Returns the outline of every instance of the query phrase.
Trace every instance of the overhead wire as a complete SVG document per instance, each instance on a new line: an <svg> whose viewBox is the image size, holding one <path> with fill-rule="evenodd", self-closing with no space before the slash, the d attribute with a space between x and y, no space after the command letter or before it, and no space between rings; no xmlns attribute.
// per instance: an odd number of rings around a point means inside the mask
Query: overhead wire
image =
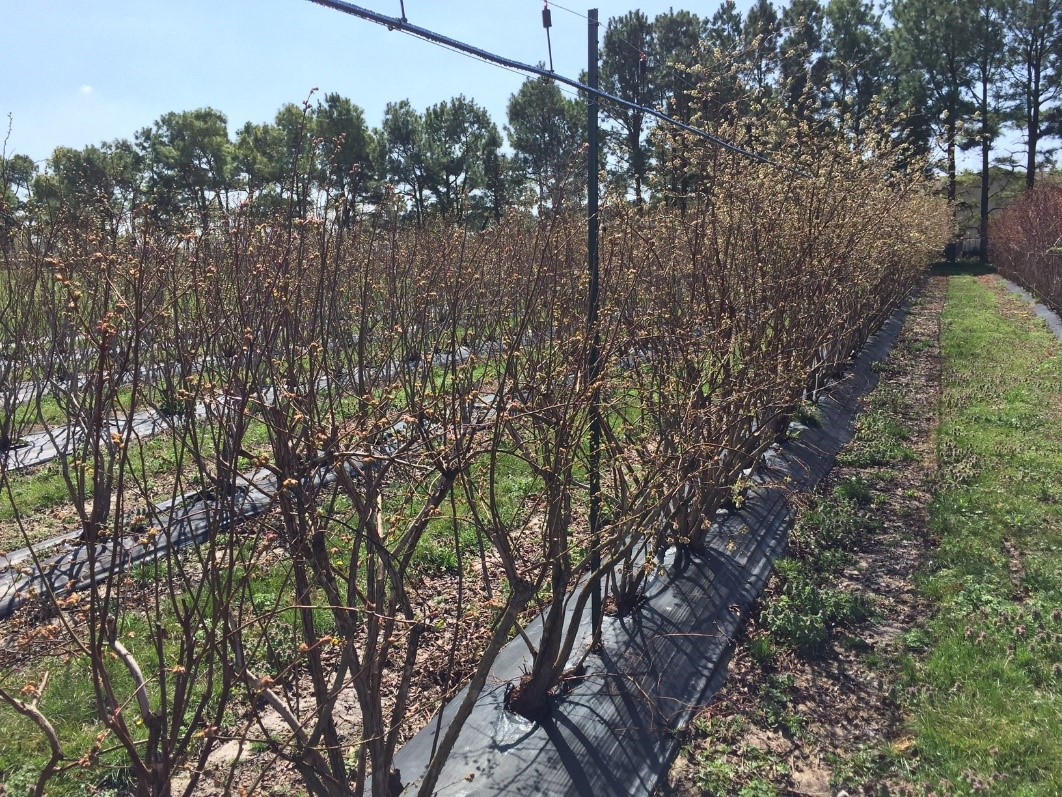
<svg viewBox="0 0 1062 797"><path fill-rule="evenodd" d="M613 40L623 45L639 57L639 68L642 80L646 80L646 53L645 49L637 47L628 40L617 35ZM615 147L609 147L609 157L629 170L634 168L633 159L624 157L622 153ZM603 104L598 108L606 120L622 128L626 128L629 122L621 119ZM688 79L670 63L656 65L667 69L687 87L691 89L697 89L697 85ZM552 6L589 22L589 17L557 3L553 0L548 0ZM754 47L748 47L743 50L731 53L729 60L731 64L736 63L738 58L753 51ZM561 86L562 91L570 96L579 96ZM605 22L599 21L595 24L600 28L606 26ZM727 62L720 61L712 65L717 67ZM779 36L784 28L779 28L775 34ZM657 107L661 113L667 113L664 109Z"/></svg>
<svg viewBox="0 0 1062 797"><path fill-rule="evenodd" d="M434 44L470 54L495 65L509 68L510 70L556 80L616 105L644 113L710 142L721 148L755 161L790 171L798 171L792 167L778 163L762 154L748 150L716 135L700 129L674 118L652 107L641 105L589 86L580 81L502 56L432 31L342 0L309 0L310 2L380 24L391 30L399 30Z"/></svg>
<svg viewBox="0 0 1062 797"><path fill-rule="evenodd" d="M757 46L751 44L741 49L729 52L726 59L717 59L711 64L702 62L702 66L711 69L714 74L722 75L737 65L740 59L754 52ZM647 52L645 48L637 46L627 39L614 33L614 30L608 29L607 22L600 21L596 23L599 28L606 27L607 31L606 36L611 35L612 40L625 47L638 56L640 79L644 82L647 77ZM688 90L695 91L701 87L692 81L670 61L656 64L654 68L665 70ZM588 16L553 1L552 6L589 22ZM784 31L792 29L796 26L777 26L772 33L773 38L780 38ZM602 112L615 123L625 128L626 123L602 108ZM670 115L665 105L654 106L661 114ZM611 156L620 157L614 150Z"/></svg>
<svg viewBox="0 0 1062 797"><path fill-rule="evenodd" d="M449 45L438 42L438 46L449 51L463 56L477 62L498 67L513 74L527 78L527 74L513 67L495 63L487 59L477 55ZM312 3L318 0L311 0ZM570 93L576 94L574 91Z"/></svg>
<svg viewBox="0 0 1062 797"><path fill-rule="evenodd" d="M507 66L495 64L474 54L443 44L439 44L442 48L478 62L497 66L521 77L526 77L525 73ZM565 85L557 85L557 89L563 94L572 99L580 100L584 98L584 92L569 87ZM609 155L629 168L633 166L632 162L618 153L613 152ZM605 108L599 108L602 114L615 123L619 124L620 120Z"/></svg>
<svg viewBox="0 0 1062 797"><path fill-rule="evenodd" d="M750 44L742 48L736 49L727 53L727 60L719 63L736 64L740 58L750 55L757 48ZM670 63L658 65L673 72L675 76L689 87L694 89L699 87L690 81ZM777 25L772 33L772 37L779 39L784 35L798 28L798 24L790 25ZM589 18L580 12L559 4L551 0L551 7L559 9L589 22ZM614 40L640 54L643 50L630 41L615 35ZM607 27L607 21L598 21L598 27Z"/></svg>
<svg viewBox="0 0 1062 797"><path fill-rule="evenodd" d="M716 53L727 56L712 63L702 63L701 66L710 69L716 74L724 74L727 69L732 69L738 65L741 60L753 54L759 47L754 43L749 43L745 46L728 52L718 51ZM689 89L700 88L688 78L670 62L664 62L655 66L667 70ZM786 34L799 29L801 22L788 25L775 25L769 36L779 43ZM854 76L858 69L874 57L869 54L863 58L845 64L844 74ZM866 107L856 113L850 111L844 116L857 125L874 110L870 107ZM637 46L625 38L615 35L612 39L642 57L645 55L644 49ZM589 22L589 18L585 14L550 0L553 7ZM598 27L607 27L607 21L597 21ZM618 122L615 116L608 114L612 120Z"/></svg>
<svg viewBox="0 0 1062 797"><path fill-rule="evenodd" d="M673 67L668 62L660 66L668 69L691 89L697 89L696 84L692 83ZM552 7L559 9L589 22L589 18L584 14L556 3L552 1ZM640 57L646 55L644 49L637 47L627 40L620 37L615 37L615 40L623 44L634 52L638 53ZM598 21L597 24L598 28L606 27L606 22Z"/></svg>
<svg viewBox="0 0 1062 797"><path fill-rule="evenodd" d="M757 48L756 44L750 43L745 46L728 52L718 51L727 57L709 64L701 64L719 73L735 66L744 58L754 53ZM667 70L689 89L697 89L698 85L692 82L669 61L655 65ZM785 35L798 29L802 24L798 22L790 25L776 25L770 33L771 37L780 43ZM640 56L644 55L644 49L615 34L612 39ZM587 15L551 0L552 7L589 22ZM873 56L869 56L847 65L846 74L853 75L860 65ZM598 27L607 27L607 21L597 21Z"/></svg>

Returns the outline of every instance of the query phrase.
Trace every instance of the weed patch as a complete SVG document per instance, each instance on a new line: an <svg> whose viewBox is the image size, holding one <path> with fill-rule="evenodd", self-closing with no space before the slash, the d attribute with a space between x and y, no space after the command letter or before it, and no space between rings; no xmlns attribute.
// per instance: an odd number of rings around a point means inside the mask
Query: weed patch
<svg viewBox="0 0 1062 797"><path fill-rule="evenodd" d="M854 444L838 458L839 464L853 468L867 468L914 461L915 453L907 444L909 433L905 426L897 420L890 406L873 406L861 418L858 424L858 437Z"/></svg>
<svg viewBox="0 0 1062 797"><path fill-rule="evenodd" d="M740 718L727 717L716 719L699 720L695 730L706 738L707 744L697 752L694 764L696 781L703 794L718 797L733 795L740 797L774 797L783 793L774 785L779 777L788 773L788 768L776 755L752 745L741 743L746 726Z"/></svg>

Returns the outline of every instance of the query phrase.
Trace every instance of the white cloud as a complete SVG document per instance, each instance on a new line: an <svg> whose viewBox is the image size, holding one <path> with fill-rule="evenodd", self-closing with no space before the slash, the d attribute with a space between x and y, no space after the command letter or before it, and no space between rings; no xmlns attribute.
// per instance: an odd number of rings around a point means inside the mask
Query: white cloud
<svg viewBox="0 0 1062 797"><path fill-rule="evenodd" d="M93 86L85 84L80 87L79 92L83 95L89 95L93 93Z"/></svg>

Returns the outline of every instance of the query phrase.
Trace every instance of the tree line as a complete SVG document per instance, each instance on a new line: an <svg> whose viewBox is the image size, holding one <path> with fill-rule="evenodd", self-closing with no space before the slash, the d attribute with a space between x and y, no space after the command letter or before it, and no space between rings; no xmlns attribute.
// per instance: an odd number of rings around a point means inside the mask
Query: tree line
<svg viewBox="0 0 1062 797"><path fill-rule="evenodd" d="M1042 143L1058 131L1062 29L1062 0L894 0L881 6L869 0L793 0L787 5L758 0L742 15L733 0L725 0L710 17L675 9L652 18L637 10L607 21L599 66L603 90L711 130L733 114L753 117L780 103L798 111L797 117L857 137L882 126L922 154L935 152L949 199L955 199L958 152L973 148L981 154L981 245L987 249L988 177L996 144L1007 130L1018 132L1025 148L1024 163L1004 158L1002 164L1024 168L1027 188L1051 156ZM88 207L124 208L145 204L162 219L194 215L208 226L212 209L252 196L268 209L289 208L304 216L315 201L328 200L348 220L360 205L377 206L385 193L395 191L414 220L435 216L463 223L484 224L515 208L555 211L580 202L586 100L548 80L530 79L510 98L503 130L476 101L462 95L419 111L407 100L388 104L379 127L370 127L360 106L338 94L280 108L272 123L247 123L230 136L226 114L211 108L165 114L133 137L78 149L57 147L41 173L25 155L2 159L5 214L31 201L72 212ZM691 188L684 162L653 131L657 126L641 110L606 106L606 167L614 185L639 201ZM750 121L746 145L769 150Z"/></svg>
<svg viewBox="0 0 1062 797"><path fill-rule="evenodd" d="M359 208L380 206L388 192L397 194L409 217L419 221L434 215L450 222L484 224L519 206L555 211L582 198L585 170L576 167L586 135L585 101L564 96L555 83L532 79L510 98L506 131L509 147L487 109L462 95L419 111L407 100L387 104L380 127L370 128L361 107L337 93L280 108L271 123L246 123L230 136L227 115L213 108L167 113L129 139L120 139L82 148L57 147L41 171L30 157L18 154L2 159L3 213L8 227L17 213L32 208L90 219L117 234L118 221L131 209L145 207L160 221L211 227L211 218L251 198L265 217L281 212L304 218L323 204L337 209L347 223Z"/></svg>

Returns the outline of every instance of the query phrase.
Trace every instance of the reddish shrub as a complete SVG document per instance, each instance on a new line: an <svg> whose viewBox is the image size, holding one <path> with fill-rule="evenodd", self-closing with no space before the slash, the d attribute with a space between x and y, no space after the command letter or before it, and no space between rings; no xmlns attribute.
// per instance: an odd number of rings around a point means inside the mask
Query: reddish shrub
<svg viewBox="0 0 1062 797"><path fill-rule="evenodd" d="M1027 192L995 218L990 227L990 258L998 272L1033 291L1057 310L1062 309L1062 184L1045 184Z"/></svg>

